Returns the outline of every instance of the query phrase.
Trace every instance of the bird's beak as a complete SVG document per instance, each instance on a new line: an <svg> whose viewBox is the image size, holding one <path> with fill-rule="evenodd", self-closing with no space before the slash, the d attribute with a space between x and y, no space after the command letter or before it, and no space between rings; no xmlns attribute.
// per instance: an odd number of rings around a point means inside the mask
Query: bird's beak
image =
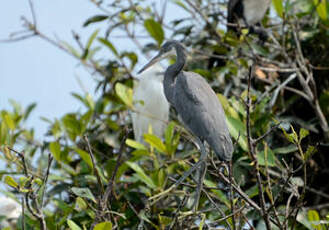
<svg viewBox="0 0 329 230"><path fill-rule="evenodd" d="M151 59L152 60L148 62L142 69L138 71L138 75L139 74L141 73L154 64L158 62L164 58L162 54L160 52L159 54L155 56L155 57Z"/></svg>

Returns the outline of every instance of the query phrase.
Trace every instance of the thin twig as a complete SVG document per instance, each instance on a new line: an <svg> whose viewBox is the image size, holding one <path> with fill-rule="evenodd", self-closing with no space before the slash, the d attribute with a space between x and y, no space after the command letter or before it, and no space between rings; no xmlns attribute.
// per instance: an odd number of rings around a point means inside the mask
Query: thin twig
<svg viewBox="0 0 329 230"><path fill-rule="evenodd" d="M21 213L22 217L22 223L21 221L22 230L25 230L25 210L24 197L22 197L21 199L22 211L22 215Z"/></svg>
<svg viewBox="0 0 329 230"><path fill-rule="evenodd" d="M93 167L93 172L97 179L98 185L100 186L101 190L101 195L102 197L104 193L104 189L102 181L98 171L96 161L93 153L92 150L90 143L87 136L85 134L84 136L84 140L86 141L88 148L89 155L90 155Z"/></svg>
<svg viewBox="0 0 329 230"><path fill-rule="evenodd" d="M46 230L46 223L44 215L41 207L38 201L38 196L34 193L36 192L32 189L32 185L30 180L26 186L28 190L24 195L26 207L31 214L33 216L39 221L40 227L41 230ZM9 147L7 148L14 152L20 157L20 158L22 162L24 175L28 178L30 177L27 166L24 154L23 152L19 152ZM32 203L33 201L34 207L35 209L32 208L30 202L30 198Z"/></svg>
<svg viewBox="0 0 329 230"><path fill-rule="evenodd" d="M29 6L31 11L33 23L34 26L37 27L37 21L35 12L34 7L32 0L29 0Z"/></svg>
<svg viewBox="0 0 329 230"><path fill-rule="evenodd" d="M235 213L234 195L233 186L232 188L233 180L233 167L232 160L228 163L229 171L230 188L230 201L231 207L232 219L233 230L236 230L236 222L234 213Z"/></svg>
<svg viewBox="0 0 329 230"><path fill-rule="evenodd" d="M128 136L129 132L127 129L126 132L121 143L119 150L118 156L115 167L112 174L111 178L108 184L104 195L102 200L103 208L105 208L108 202L111 202L112 198L112 190L115 179L118 169L121 164L121 159L123 154L123 150L125 145L125 142Z"/></svg>
<svg viewBox="0 0 329 230"><path fill-rule="evenodd" d="M175 212L173 216L174 216L174 220L172 221L170 225L169 230L173 229L173 228L176 223L178 219L178 215L180 211L186 202L188 197L189 196L185 195L179 204L179 205Z"/></svg>
<svg viewBox="0 0 329 230"><path fill-rule="evenodd" d="M264 218L265 223L267 230L271 230L270 222L268 213L266 209L264 194L262 186L262 181L260 175L260 171L258 162L255 151L255 145L253 144L253 140L251 135L250 120L251 99L250 93L251 83L251 76L253 71L253 69L252 65L249 69L249 73L247 78L248 82L247 95L247 104L246 111L247 115L246 118L247 134L248 148L251 156L254 163L254 168L256 172L256 176L258 189L259 193L259 197L261 208L261 213Z"/></svg>
<svg viewBox="0 0 329 230"><path fill-rule="evenodd" d="M216 202L214 202L210 195L206 190L202 189L203 191L206 195L209 201L213 204L216 209L223 217L220 221L225 221L228 227L230 227L230 225L228 221L228 218L231 216L225 216L225 212L222 211L218 206ZM235 215L235 213L230 214L233 215Z"/></svg>
<svg viewBox="0 0 329 230"><path fill-rule="evenodd" d="M258 211L262 210L261 209L254 201L249 198L247 194L242 191L237 185L233 184L232 185L233 189L244 199L247 203ZM218 174L223 181L228 185L230 185L230 180L227 178L219 171Z"/></svg>
<svg viewBox="0 0 329 230"><path fill-rule="evenodd" d="M48 155L48 163L47 167L46 174L43 181L43 188L40 199L41 206L41 210L43 208L44 204L44 197L47 183L50 171L51 166L53 159L52 155L51 154L50 152Z"/></svg>
<svg viewBox="0 0 329 230"><path fill-rule="evenodd" d="M279 128L277 127L281 125L281 122L279 122L279 123L273 126L269 129L261 136L253 140L253 144L255 145L262 140L271 133L274 129Z"/></svg>

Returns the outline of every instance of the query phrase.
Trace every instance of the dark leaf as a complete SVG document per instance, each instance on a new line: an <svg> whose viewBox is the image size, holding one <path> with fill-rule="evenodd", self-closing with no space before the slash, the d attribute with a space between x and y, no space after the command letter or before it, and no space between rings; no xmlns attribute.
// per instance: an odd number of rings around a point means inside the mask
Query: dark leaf
<svg viewBox="0 0 329 230"><path fill-rule="evenodd" d="M106 15L96 15L86 20L83 25L85 27L93 23L103 21L109 17Z"/></svg>

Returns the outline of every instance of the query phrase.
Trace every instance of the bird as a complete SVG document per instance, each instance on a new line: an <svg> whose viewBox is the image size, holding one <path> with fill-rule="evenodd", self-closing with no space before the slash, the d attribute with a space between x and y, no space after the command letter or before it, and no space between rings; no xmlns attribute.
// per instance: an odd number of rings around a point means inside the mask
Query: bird
<svg viewBox="0 0 329 230"><path fill-rule="evenodd" d="M169 40L162 45L158 54L145 65L139 72L140 73L161 60L171 55L176 55L176 62L168 67L165 72L163 82L165 95L170 104L176 111L185 128L192 133L200 149L201 153L199 161L195 164L178 180L169 189L150 198L151 200L155 200L168 193L178 185L195 170L199 168L199 178L195 200L193 204L194 208L197 208L199 200L203 180L206 170L206 159L207 153L204 144L205 141L215 153L221 161L228 162L232 159L233 146L226 121L226 117L221 104L216 94L204 78L198 74L193 72L187 72L183 71L186 60L185 48L181 43L175 40Z"/></svg>
<svg viewBox="0 0 329 230"><path fill-rule="evenodd" d="M134 110L132 113L132 118L133 128L135 140L141 143L145 144L143 137L144 133L149 133L149 129L151 125L153 135L160 137L162 137L168 121L169 117L169 104L164 94L163 87L163 76L164 70L158 63L149 69L141 75L138 82L136 80L134 83L133 96L134 106Z"/></svg>
<svg viewBox="0 0 329 230"><path fill-rule="evenodd" d="M11 227L16 224L17 220L21 214L22 210L21 205L14 200L6 196L0 196L0 216L6 217L2 220L0 224L0 228Z"/></svg>
<svg viewBox="0 0 329 230"><path fill-rule="evenodd" d="M253 33L258 35L260 40L260 44L262 44L266 41L268 36L265 30L261 28L260 22L264 17L266 12L270 6L271 0L229 0L227 8L227 31L232 31L239 36L240 34L239 27L245 27L249 28L249 33ZM215 67L221 67L226 65L226 61L222 59L215 57L211 57L207 66L209 70ZM225 55L225 51L220 52L216 51L212 54L217 55ZM254 27L256 24L257 28Z"/></svg>
<svg viewBox="0 0 329 230"><path fill-rule="evenodd" d="M266 40L267 36L264 30L254 28L254 24L260 26L260 22L264 17L266 12L270 6L271 0L229 0L227 10L227 31L231 30L238 33L238 25L242 25L250 28L250 32L258 34L261 40L264 41Z"/></svg>

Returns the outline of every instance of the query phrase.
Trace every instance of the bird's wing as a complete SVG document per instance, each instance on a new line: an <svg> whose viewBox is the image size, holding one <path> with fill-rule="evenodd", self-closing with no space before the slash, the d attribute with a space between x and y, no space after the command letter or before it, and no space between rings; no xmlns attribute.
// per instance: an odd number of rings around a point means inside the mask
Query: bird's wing
<svg viewBox="0 0 329 230"><path fill-rule="evenodd" d="M162 82L158 78L160 77L155 75L152 71L151 74L142 77L138 83L138 85L134 85L133 99L135 103L134 106L135 112L132 113L133 128L134 132L135 138L138 142L143 142L143 134L148 133L149 127L151 124L153 133L159 137L162 136L168 120L169 114L169 104L166 99L163 90L163 86Z"/></svg>
<svg viewBox="0 0 329 230"><path fill-rule="evenodd" d="M177 78L175 96L175 102L174 106L185 125L191 130L193 134L197 136L202 140L206 140L211 147L222 160L229 160L233 151L232 143L227 126L224 112L217 96L203 77L193 72L182 72Z"/></svg>

